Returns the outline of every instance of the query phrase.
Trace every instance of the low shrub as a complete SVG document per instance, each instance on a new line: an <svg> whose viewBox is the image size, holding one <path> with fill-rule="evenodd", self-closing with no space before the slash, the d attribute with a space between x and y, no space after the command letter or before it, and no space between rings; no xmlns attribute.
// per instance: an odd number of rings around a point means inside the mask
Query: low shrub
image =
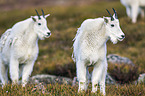
<svg viewBox="0 0 145 96"><path fill-rule="evenodd" d="M138 67L130 65L124 64L109 64L108 69L109 74L117 81L117 83L123 84L126 83L131 83L133 81L137 80L140 72L138 71Z"/></svg>

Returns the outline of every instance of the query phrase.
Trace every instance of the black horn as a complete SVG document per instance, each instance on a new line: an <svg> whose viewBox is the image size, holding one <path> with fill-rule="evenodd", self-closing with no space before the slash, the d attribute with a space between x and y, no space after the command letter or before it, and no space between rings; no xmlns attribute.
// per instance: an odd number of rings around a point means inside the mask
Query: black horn
<svg viewBox="0 0 145 96"><path fill-rule="evenodd" d="M112 8L115 14L115 18L118 19L117 13L114 8Z"/></svg>
<svg viewBox="0 0 145 96"><path fill-rule="evenodd" d="M41 19L39 14L37 10L35 8L35 10L37 14L39 19Z"/></svg>
<svg viewBox="0 0 145 96"><path fill-rule="evenodd" d="M109 14L111 18L111 21L115 20L114 19L110 12L106 9Z"/></svg>
<svg viewBox="0 0 145 96"><path fill-rule="evenodd" d="M45 18L44 12L43 9L41 9L43 17Z"/></svg>

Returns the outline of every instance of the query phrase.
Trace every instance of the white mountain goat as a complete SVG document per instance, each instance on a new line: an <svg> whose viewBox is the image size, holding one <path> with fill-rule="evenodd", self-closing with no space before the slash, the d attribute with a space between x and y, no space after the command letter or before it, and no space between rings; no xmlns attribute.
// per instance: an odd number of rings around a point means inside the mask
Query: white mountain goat
<svg viewBox="0 0 145 96"><path fill-rule="evenodd" d="M32 72L35 61L37 58L39 50L38 47L38 39L42 39L47 38L51 35L50 31L47 27L47 23L46 18L50 15L44 15L44 14L43 10L41 8L43 14L41 17L38 13L36 9L36 12L38 16L31 16L31 18L29 18L23 21L21 21L15 24L12 28L7 30L1 37L0 42L0 78L2 82L3 86L4 85L8 83L7 71L9 66L10 77L12 81L13 84L17 84L20 77L22 74L22 86L24 87L28 80L28 79Z"/></svg>
<svg viewBox="0 0 145 96"><path fill-rule="evenodd" d="M126 7L126 12L129 18L130 17L132 19L132 23L136 23L138 14L141 13L141 17L144 18L144 12L145 10L142 8L145 8L145 0L120 0L122 4Z"/></svg>
<svg viewBox="0 0 145 96"><path fill-rule="evenodd" d="M104 94L105 94L105 81L107 70L107 65L108 67L106 56L107 51L106 50L106 43L109 38L113 43L114 44L116 44L118 40L121 41L125 38L125 36L121 29L120 30L119 22L116 11L113 9L115 14L112 16L108 10L107 11L109 12L110 16L111 17L107 17L92 19L88 19L83 22L78 30L75 38L73 39L75 40L73 46L73 54L74 58L73 58L76 63L77 71L77 76L79 83L79 87L78 91L86 91L88 83L88 74L89 76L88 68L89 66L93 66L94 68L92 74L92 79L91 77L92 85L92 92L96 92L98 84L100 85L100 92Z"/></svg>

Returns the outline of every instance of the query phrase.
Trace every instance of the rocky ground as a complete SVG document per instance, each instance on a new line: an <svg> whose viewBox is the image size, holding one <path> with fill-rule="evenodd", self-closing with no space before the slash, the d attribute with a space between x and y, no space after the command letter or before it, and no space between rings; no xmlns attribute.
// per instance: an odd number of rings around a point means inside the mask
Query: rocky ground
<svg viewBox="0 0 145 96"><path fill-rule="evenodd" d="M29 78L29 84L36 84L40 85L51 84L59 83L57 84L66 84L71 85L73 86L78 85L77 77L74 77L73 79L66 77L52 75L46 74L39 74L34 76L33 76ZM120 64L128 64L132 66L135 66L130 59L126 57L122 57L118 55L114 54L109 54L107 57L108 62L110 63L117 64L115 63ZM118 84L115 79L112 78L109 74L109 72L106 77L106 84L116 84L114 85ZM144 84L145 82L145 73L139 75L138 79L132 82L131 83L135 84L143 82ZM91 81L90 79L89 81Z"/></svg>
<svg viewBox="0 0 145 96"><path fill-rule="evenodd" d="M41 84L39 83L43 84L41 83L46 84L52 84L56 83L63 84L68 84L73 86L78 85L77 77L72 78L74 79L59 76L44 74L39 74L41 75L32 76L29 81L30 84ZM109 54L107 57L108 62L114 64L127 64L133 66L135 66L135 64L133 64L133 63L130 59L126 57L122 57L118 55L114 54ZM143 82L144 84L145 82L145 73L141 74L140 74L137 80L136 80L132 82L131 83L135 84ZM109 72L106 77L106 84L120 84L116 82L116 80L112 78L109 74Z"/></svg>

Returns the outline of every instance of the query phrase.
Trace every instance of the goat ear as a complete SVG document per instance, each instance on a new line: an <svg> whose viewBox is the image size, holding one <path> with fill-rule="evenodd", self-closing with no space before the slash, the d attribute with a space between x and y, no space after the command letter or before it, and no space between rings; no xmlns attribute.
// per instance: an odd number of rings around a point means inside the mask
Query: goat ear
<svg viewBox="0 0 145 96"><path fill-rule="evenodd" d="M35 23L36 21L36 20L32 15L31 18L32 18Z"/></svg>
<svg viewBox="0 0 145 96"><path fill-rule="evenodd" d="M102 18L104 18L104 22L107 23L110 21L105 17Z"/></svg>
<svg viewBox="0 0 145 96"><path fill-rule="evenodd" d="M48 15L45 15L45 19L46 18L49 16L50 16L50 14L46 14Z"/></svg>

